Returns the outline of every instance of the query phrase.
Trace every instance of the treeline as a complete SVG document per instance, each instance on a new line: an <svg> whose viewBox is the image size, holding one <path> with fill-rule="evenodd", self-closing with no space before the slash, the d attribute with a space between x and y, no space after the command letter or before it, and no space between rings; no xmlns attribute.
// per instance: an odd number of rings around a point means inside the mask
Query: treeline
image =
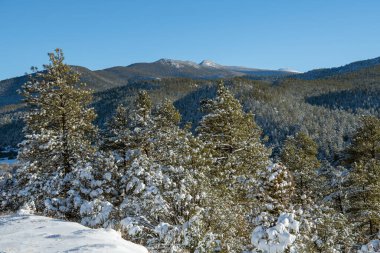
<svg viewBox="0 0 380 253"><path fill-rule="evenodd" d="M342 152L339 167L318 159L318 146L308 134L300 129L294 129L294 135L286 138L283 147L276 157L276 163L271 157L271 151L263 142L265 138L252 113L247 112L226 86L220 82L215 90L208 90L214 97L201 101L203 115L196 127L186 123L181 127L181 115L170 100L161 100L156 107L147 92L141 91L133 101L133 107L118 106L115 114L106 122L106 130L100 132L94 123L96 116L92 103L92 93L79 83L79 75L63 62L64 58L61 49L49 54L51 64L45 65L46 71L35 76L23 86L22 93L27 104L25 139L20 145L19 159L20 165L15 173L1 176L1 211L15 211L21 208L45 215L76 221L91 227L110 227L122 232L123 237L146 246L152 252L357 252L368 252L377 245L375 239L379 231L380 133L380 119L371 116L363 117L349 147Z"/></svg>

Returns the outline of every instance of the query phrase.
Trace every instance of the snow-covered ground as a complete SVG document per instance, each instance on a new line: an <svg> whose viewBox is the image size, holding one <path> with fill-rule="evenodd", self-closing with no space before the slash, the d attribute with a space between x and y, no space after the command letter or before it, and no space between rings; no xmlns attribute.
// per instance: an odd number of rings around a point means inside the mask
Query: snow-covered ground
<svg viewBox="0 0 380 253"><path fill-rule="evenodd" d="M41 216L29 215L7 215L5 216L0 216L0 253L12 253L16 252L21 253L31 253L36 252L40 253L55 252L101 252L145 253L149 251L144 247L122 239L119 233L113 230L99 229L91 229L83 226L77 223L60 220Z"/></svg>

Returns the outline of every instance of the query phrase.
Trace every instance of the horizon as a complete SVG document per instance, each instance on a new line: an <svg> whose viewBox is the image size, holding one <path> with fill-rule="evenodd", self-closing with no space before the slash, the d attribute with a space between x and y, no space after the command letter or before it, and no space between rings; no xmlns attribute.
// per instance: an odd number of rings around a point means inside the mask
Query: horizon
<svg viewBox="0 0 380 253"><path fill-rule="evenodd" d="M240 0L239 4L231 0L217 1L185 1L180 3L168 0L151 1L113 1L107 3L99 0L77 2L70 0L63 4L56 1L39 1L35 3L24 0L6 1L0 1L0 14L4 20L0 25L0 59L0 80L20 76L29 71L31 66L39 67L48 61L47 53L62 47L68 64L82 66L92 70L98 70L116 66L127 66L134 63L145 62L153 62L163 58L187 61L200 62L207 59L222 65L275 70L283 68L304 72L314 69L337 67L357 61L380 57L380 35L375 32L380 23L377 11L380 7L380 2L361 2L337 0L318 2L306 2L298 0L288 3L272 1L262 2Z"/></svg>

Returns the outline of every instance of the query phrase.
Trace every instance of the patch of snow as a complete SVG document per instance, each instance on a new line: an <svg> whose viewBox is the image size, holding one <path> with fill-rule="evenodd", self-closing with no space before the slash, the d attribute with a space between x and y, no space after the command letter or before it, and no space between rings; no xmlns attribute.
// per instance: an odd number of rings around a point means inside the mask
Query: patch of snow
<svg viewBox="0 0 380 253"><path fill-rule="evenodd" d="M371 253L380 252L380 240L378 239L370 241L368 244L362 246L360 250L358 250L358 253Z"/></svg>
<svg viewBox="0 0 380 253"><path fill-rule="evenodd" d="M276 253L280 253L285 252L286 249L289 249L294 242L299 231L300 222L294 219L294 214L290 213L281 213L279 217L275 226L271 227L257 226L253 231L251 235L251 241L257 250L253 252Z"/></svg>
<svg viewBox="0 0 380 253"><path fill-rule="evenodd" d="M170 65L175 67L176 68L182 68L186 66L195 67L193 68L197 68L201 67L196 63L191 61L183 61L179 60L167 59L163 58L165 59L161 59L157 62L164 64Z"/></svg>
<svg viewBox="0 0 380 253"><path fill-rule="evenodd" d="M7 215L5 216L0 216L0 252L40 253L49 252L105 252L144 253L148 253L147 248L122 239L119 233L111 229L91 229L76 223L41 216L29 215Z"/></svg>
<svg viewBox="0 0 380 253"><path fill-rule="evenodd" d="M296 73L304 73L290 68L281 68L279 69L277 70L280 71L289 72Z"/></svg>
<svg viewBox="0 0 380 253"><path fill-rule="evenodd" d="M222 68L223 66L216 63L210 60L204 60L198 65L206 67L218 68Z"/></svg>

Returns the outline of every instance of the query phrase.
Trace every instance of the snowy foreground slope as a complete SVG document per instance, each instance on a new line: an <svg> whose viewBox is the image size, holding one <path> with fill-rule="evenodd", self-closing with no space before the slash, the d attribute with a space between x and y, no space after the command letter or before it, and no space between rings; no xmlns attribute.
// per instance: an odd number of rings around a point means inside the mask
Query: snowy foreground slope
<svg viewBox="0 0 380 253"><path fill-rule="evenodd" d="M29 215L8 215L6 216L0 216L0 253L23 252L31 253L36 252L42 253L47 252L102 252L145 253L149 252L144 247L125 240L114 230L98 229L91 229L83 226L77 223L64 221L41 216Z"/></svg>

